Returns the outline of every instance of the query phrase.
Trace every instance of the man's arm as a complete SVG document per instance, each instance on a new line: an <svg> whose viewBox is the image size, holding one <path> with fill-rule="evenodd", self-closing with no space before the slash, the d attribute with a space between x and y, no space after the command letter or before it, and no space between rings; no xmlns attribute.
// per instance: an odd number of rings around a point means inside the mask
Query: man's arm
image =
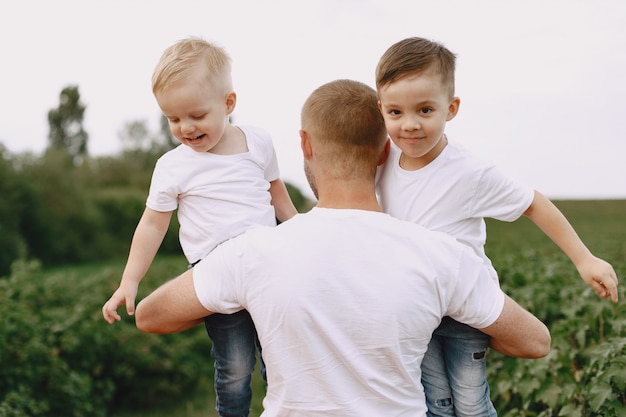
<svg viewBox="0 0 626 417"><path fill-rule="evenodd" d="M550 352L551 337L548 328L539 319L523 308L507 295L505 295L503 310L497 320L491 325L480 330L492 337L491 346L499 352L509 356L532 359L539 358L546 356Z"/></svg>
<svg viewBox="0 0 626 417"><path fill-rule="evenodd" d="M183 331L203 322L203 318L213 313L204 308L196 295L193 279L193 269L190 269L178 277L165 283L145 298L137 305L135 317L137 328L143 332L163 334Z"/></svg>

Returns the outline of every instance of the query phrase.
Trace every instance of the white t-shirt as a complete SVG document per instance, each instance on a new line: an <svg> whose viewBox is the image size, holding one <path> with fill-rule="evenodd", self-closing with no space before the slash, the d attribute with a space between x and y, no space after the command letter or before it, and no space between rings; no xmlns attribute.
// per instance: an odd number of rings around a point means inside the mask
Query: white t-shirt
<svg viewBox="0 0 626 417"><path fill-rule="evenodd" d="M199 300L210 311L228 314L245 308L250 312L258 332L267 369L268 391L264 400L264 416L425 416L426 408L420 366L432 334L443 316L448 315L462 322L481 328L492 324L502 312L504 297L498 286L486 274L483 262L471 249L445 234L428 231L420 226L396 219L386 214L367 211L313 208L309 213L301 214L274 228L255 228L221 245L194 267L193 274L194 284Z"/></svg>
<svg viewBox="0 0 626 417"><path fill-rule="evenodd" d="M399 162L401 150L392 143L390 154L386 162L377 173L377 191L381 206L385 212L397 218L419 224L429 229L447 233L472 247L485 261L486 265L491 266L491 262L485 254L486 228L484 218L492 218L504 221L513 221L521 217L533 201L534 193L533 188L518 183L506 176L491 163L480 159L454 143L449 142L440 155L428 165L418 170L410 171L401 168ZM492 277L497 280L496 270L492 270Z"/></svg>
<svg viewBox="0 0 626 417"><path fill-rule="evenodd" d="M260 225L273 226L277 225L269 191L270 182L279 178L279 170L274 148L270 136L263 130L248 126L239 126L246 137L248 152L232 155L218 155L207 152L197 152L182 144L165 154L157 161L153 174L147 204L150 209L162 212L172 211L178 208L178 218L180 226L179 238L182 249L188 261L192 263L201 259L220 243L254 226Z"/></svg>

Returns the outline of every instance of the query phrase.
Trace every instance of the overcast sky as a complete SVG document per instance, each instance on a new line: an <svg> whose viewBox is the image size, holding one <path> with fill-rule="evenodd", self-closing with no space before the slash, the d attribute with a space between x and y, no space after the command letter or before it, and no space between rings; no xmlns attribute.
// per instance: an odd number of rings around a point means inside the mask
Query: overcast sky
<svg viewBox="0 0 626 417"><path fill-rule="evenodd" d="M274 140L283 178L310 193L303 173L298 134L300 108L312 89L337 78L351 78L374 86L374 66L388 46L408 36L420 36L440 41L457 54L457 95L462 99L459 115L447 125L447 136L500 166L505 172L554 198L626 198L626 2L622 0L498 0L480 1L360 0L282 1L233 0L225 1L191 0L19 1L4 6L0 18L0 141L13 153L28 151L41 153L47 145L47 111L58 106L59 94L67 85L78 85L86 111L84 125L89 134L89 152L93 155L115 154L122 148L118 132L129 121L146 120L157 131L160 112L150 90L150 74L165 47L192 34L223 45L233 58L233 75L238 101L233 117L236 124L254 124L269 130Z"/></svg>

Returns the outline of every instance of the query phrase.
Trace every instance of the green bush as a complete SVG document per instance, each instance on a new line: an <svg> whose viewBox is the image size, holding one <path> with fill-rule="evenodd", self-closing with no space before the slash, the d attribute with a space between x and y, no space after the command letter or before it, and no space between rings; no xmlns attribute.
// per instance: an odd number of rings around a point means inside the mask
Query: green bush
<svg viewBox="0 0 626 417"><path fill-rule="evenodd" d="M124 260L100 264L42 270L38 262L16 262L7 278L0 279L0 417L73 417L147 414L168 402L167 412L160 416L190 415L187 409L169 410L173 401L183 404L200 382L213 378L209 339L201 326L183 333L171 335L147 335L136 330L133 319L122 313L122 321L113 325L105 323L101 315L101 306L118 286L124 264ZM556 246L524 219L509 225L488 221L488 253L499 273L503 289L547 324L552 334L552 351L546 358L535 360L516 359L490 352L487 369L494 404L501 417L626 417L626 294L624 280L626 273L626 201L618 202L583 202L563 205L564 210L593 252L611 262L621 280L620 301L616 304L598 297L580 278L576 270ZM181 273L187 265L183 256L165 257L160 254L140 286L139 300L160 283ZM102 196L102 206L131 222L133 202L130 194L113 193ZM257 405L264 392L257 389L252 403ZM208 411L196 415L213 415Z"/></svg>
<svg viewBox="0 0 626 417"><path fill-rule="evenodd" d="M103 320L100 308L119 283L122 264L112 267L68 268L50 273L43 273L37 262L17 262L8 279L0 280L0 408L1 417L36 416L91 417L106 416L113 409L143 409L153 407L170 398L182 395L195 386L197 380L213 373L210 359L210 342L203 328L199 327L180 334L161 336L144 334L137 331L131 318L125 317L122 322L110 326ZM167 261L157 260L153 268L160 278L148 277L145 291L185 269L184 258L177 257Z"/></svg>
<svg viewBox="0 0 626 417"><path fill-rule="evenodd" d="M623 280L626 275L626 209L624 201L565 201L556 203L570 220L587 246L596 254L612 264L622 282L619 291L620 301L616 304L600 298L583 282L575 268L563 253L526 218L510 224L488 220L488 240L487 251L499 273L502 288L517 301L536 315L549 327L552 337L552 348L548 357L537 360L525 360L506 357L495 352L490 353L487 369L493 401L501 417L588 417L593 416L626 417L626 293Z"/></svg>
<svg viewBox="0 0 626 417"><path fill-rule="evenodd" d="M76 165L65 151L50 149L41 158L29 154L11 155L0 145L0 236L0 277L6 276L15 260L32 258L40 260L45 268L62 265L102 261L127 255L135 228L144 210L153 167L160 153L138 150L125 152L116 157L86 158L82 164ZM161 247L162 253L181 254L181 249L178 240L178 222L175 214ZM287 187L297 208L301 211L307 211L313 204L296 188L287 183Z"/></svg>
<svg viewBox="0 0 626 417"><path fill-rule="evenodd" d="M27 248L32 244L36 246L37 242L33 237L31 231L41 225L41 218L33 188L15 169L16 162L11 159L4 148L0 143L0 194L3 198L0 198L0 277L5 276L9 273L12 262L27 255Z"/></svg>
<svg viewBox="0 0 626 417"><path fill-rule="evenodd" d="M615 304L600 298L575 274L559 274L570 269L569 261L564 256L554 255L552 259L542 259L531 252L499 259L500 264L506 266L501 273L502 285L506 292L545 322L552 333L552 348L548 357L537 360L523 360L506 357L495 352L491 353L487 369L494 403L502 417L525 416L606 416L623 416L626 404L625 386L626 380L626 338L624 332L626 325L626 306L623 301L625 292L621 289L620 293L621 303ZM618 271L618 276L624 276L623 263Z"/></svg>

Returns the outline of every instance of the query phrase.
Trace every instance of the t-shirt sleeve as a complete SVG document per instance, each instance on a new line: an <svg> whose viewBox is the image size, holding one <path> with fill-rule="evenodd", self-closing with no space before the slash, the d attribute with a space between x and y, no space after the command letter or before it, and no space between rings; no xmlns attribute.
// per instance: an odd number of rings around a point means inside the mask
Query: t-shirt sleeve
<svg viewBox="0 0 626 417"><path fill-rule="evenodd" d="M270 182L280 178L280 173L278 161L272 139L269 132L255 126L240 126L248 139L249 150L260 165L263 170L265 180Z"/></svg>
<svg viewBox="0 0 626 417"><path fill-rule="evenodd" d="M494 323L500 315L504 306L504 294L496 282L490 276L488 267L482 262L477 262L477 258L469 249L464 252L460 262L458 284L450 302L447 314L459 322L463 323L476 328L484 328Z"/></svg>
<svg viewBox="0 0 626 417"><path fill-rule="evenodd" d="M269 153L269 157L267 161L267 164L264 171L265 177L270 182L280 178L280 172L277 157L273 145L270 140Z"/></svg>
<svg viewBox="0 0 626 417"><path fill-rule="evenodd" d="M240 303L240 293L238 286L241 281L243 258L242 245L244 238L234 238L218 246L202 260L193 267L193 278L194 286L198 299L205 308L216 313L231 314L243 309Z"/></svg>
<svg viewBox="0 0 626 417"><path fill-rule="evenodd" d="M258 138L258 147L259 155L263 162L264 172L265 179L271 182L279 178L280 174L279 166L275 150L270 133L262 129L256 128L253 130Z"/></svg>
<svg viewBox="0 0 626 417"><path fill-rule="evenodd" d="M173 179L175 176L170 173L167 168L167 165L162 158L157 161L152 177L148 196L146 202L146 206L153 210L161 212L167 212L175 210L178 205L178 197L179 191Z"/></svg>
<svg viewBox="0 0 626 417"><path fill-rule="evenodd" d="M534 189L507 176L494 165L490 165L481 171L479 181L472 206L474 207L473 213L473 217L491 218L503 221L511 222L516 220L521 217L531 204L534 197Z"/></svg>

